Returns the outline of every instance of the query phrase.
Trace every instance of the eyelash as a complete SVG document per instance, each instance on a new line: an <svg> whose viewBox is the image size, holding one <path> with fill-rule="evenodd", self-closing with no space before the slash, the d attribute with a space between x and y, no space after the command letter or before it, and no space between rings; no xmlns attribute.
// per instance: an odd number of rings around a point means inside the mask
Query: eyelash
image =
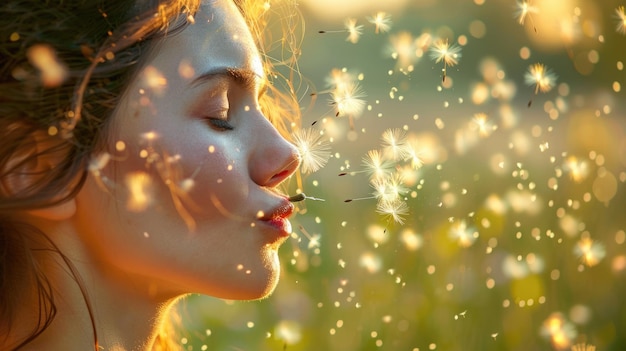
<svg viewBox="0 0 626 351"><path fill-rule="evenodd" d="M235 129L233 128L235 127L226 120L221 118L210 117L206 119L209 124L214 128L221 131L231 130Z"/></svg>
<svg viewBox="0 0 626 351"><path fill-rule="evenodd" d="M228 108L224 108L211 114L212 116L208 116L205 118L212 128L220 131L224 131L233 130L234 126L229 122L228 113Z"/></svg>

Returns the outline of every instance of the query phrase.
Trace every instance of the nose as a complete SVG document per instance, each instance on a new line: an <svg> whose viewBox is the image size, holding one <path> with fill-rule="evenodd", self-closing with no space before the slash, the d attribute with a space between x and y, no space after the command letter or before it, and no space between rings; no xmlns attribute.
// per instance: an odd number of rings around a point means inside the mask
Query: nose
<svg viewBox="0 0 626 351"><path fill-rule="evenodd" d="M300 162L300 156L295 146L286 140L268 120L264 119L261 126L257 131L254 148L250 160L250 170L253 181L258 184L265 187L275 187L287 178L292 175L299 166Z"/></svg>

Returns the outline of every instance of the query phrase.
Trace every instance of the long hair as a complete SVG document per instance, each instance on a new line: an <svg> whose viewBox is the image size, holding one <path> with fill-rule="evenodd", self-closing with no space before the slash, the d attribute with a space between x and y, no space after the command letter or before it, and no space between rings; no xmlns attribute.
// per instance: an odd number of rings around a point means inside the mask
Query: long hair
<svg viewBox="0 0 626 351"><path fill-rule="evenodd" d="M39 254L57 255L66 266L81 290L92 321L94 349L98 350L98 338L89 297L72 263L45 234L33 226L18 220L20 211L41 208L61 203L75 196L86 179L90 157L107 137L107 125L115 107L158 39L184 28L199 6L200 0L158 0L136 1L68 0L53 3L42 0L12 0L0 4L0 345L16 350L36 339L52 322L56 313L54 289L40 266ZM296 96L298 39L293 23L298 20L291 15L280 14L282 32L275 32L281 39L273 40L271 31L265 30L268 25L267 15L274 11L266 1L234 0L247 22L266 64L269 91L260 102L263 110L285 137L297 125L300 112ZM30 330L26 335L13 335L16 321L25 297L33 297L37 303L28 314L34 316ZM23 168L46 155L63 155L45 172L24 174ZM42 142L32 137L35 132L51 141L45 149L37 148ZM28 186L15 186L18 177L28 177ZM168 349L166 338L161 338L158 349ZM279 58L266 54L277 49L273 43L278 43ZM41 244L48 248L42 253ZM11 339L12 345L4 344Z"/></svg>

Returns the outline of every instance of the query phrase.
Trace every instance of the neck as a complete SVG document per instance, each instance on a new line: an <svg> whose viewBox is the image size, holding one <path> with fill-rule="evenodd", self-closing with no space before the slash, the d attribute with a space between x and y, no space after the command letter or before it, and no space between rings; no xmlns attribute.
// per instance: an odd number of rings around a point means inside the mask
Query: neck
<svg viewBox="0 0 626 351"><path fill-rule="evenodd" d="M159 294L155 287L160 284L136 277L128 277L117 271L107 270L97 263L79 242L66 233L62 226L57 225L53 227L40 225L63 253L73 253L67 258L72 266L70 268L59 253L46 250L37 259L51 285L57 313L49 327L37 338L22 350L60 349L65 350L93 350L136 351L151 350L157 339L163 323L167 321L167 312L176 300L176 296L169 294ZM38 306L37 299L27 304L27 306ZM25 329L26 333L32 329Z"/></svg>

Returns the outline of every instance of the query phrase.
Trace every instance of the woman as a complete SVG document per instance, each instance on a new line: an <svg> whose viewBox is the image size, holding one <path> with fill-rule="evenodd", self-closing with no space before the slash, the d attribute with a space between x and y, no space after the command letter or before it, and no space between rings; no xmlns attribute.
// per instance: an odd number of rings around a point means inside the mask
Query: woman
<svg viewBox="0 0 626 351"><path fill-rule="evenodd" d="M276 189L300 165L297 151L267 119L261 106L273 87L266 82L267 73L250 30L260 33L259 12L266 9L265 3L235 3L230 0L184 1L63 1L53 5L37 1L11 1L2 7L2 57L0 107L0 350L143 350L167 348L163 328L169 307L182 295L193 292L231 299L257 299L269 295L277 283L279 272L277 249L292 231L288 220L294 206Z"/></svg>

